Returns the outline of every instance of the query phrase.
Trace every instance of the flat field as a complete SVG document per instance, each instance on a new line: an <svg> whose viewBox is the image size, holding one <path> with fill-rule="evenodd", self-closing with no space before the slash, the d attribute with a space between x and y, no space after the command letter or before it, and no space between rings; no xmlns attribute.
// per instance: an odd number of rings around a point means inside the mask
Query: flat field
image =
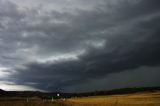
<svg viewBox="0 0 160 106"><path fill-rule="evenodd" d="M27 102L26 98L1 98L0 101L0 106L160 106L160 92L143 92L141 93L128 94L118 95L100 96L83 97L79 98L72 98L63 100L59 100L51 101L52 100L43 101L42 99L38 98L29 98L29 101Z"/></svg>
<svg viewBox="0 0 160 106"><path fill-rule="evenodd" d="M74 106L160 106L160 92L144 92L142 93L126 94L122 95L118 95L104 96L87 97L79 98L75 98L67 99L67 103Z"/></svg>

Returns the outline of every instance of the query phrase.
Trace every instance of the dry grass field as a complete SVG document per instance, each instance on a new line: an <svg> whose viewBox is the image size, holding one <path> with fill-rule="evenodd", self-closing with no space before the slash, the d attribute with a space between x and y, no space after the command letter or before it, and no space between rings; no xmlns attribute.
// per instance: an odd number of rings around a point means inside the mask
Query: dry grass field
<svg viewBox="0 0 160 106"><path fill-rule="evenodd" d="M75 106L160 106L160 92L144 92L142 93L129 94L121 95L104 96L91 97L77 98L68 99L67 101L69 105L70 102L70 105Z"/></svg>
<svg viewBox="0 0 160 106"><path fill-rule="evenodd" d="M52 100L45 101L45 102L38 98L30 98L28 103L26 100L26 98L1 98L0 101L0 106L160 106L160 92L142 92L144 93L140 93L128 94L120 95L102 96L96 96L88 97L74 98L66 99L65 101L63 100L52 101L54 102L50 101Z"/></svg>

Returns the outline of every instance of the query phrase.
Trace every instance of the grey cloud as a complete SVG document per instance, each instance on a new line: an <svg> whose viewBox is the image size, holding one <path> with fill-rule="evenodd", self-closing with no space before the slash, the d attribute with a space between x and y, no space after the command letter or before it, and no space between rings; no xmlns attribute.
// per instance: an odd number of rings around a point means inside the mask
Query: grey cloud
<svg viewBox="0 0 160 106"><path fill-rule="evenodd" d="M18 73L15 73L15 77L19 77L18 78L15 82L20 84L26 82L26 83L33 82L37 83L36 87L37 86L43 87L43 89L48 90L52 90L50 89L57 91L61 90L61 86L68 86L74 84L75 84L78 82L83 82L83 78L86 78L86 76L83 72L84 68L85 68L85 64L83 62L74 60L76 61L66 61L55 63L46 63L48 64L40 63L31 63L27 65L25 69L17 69ZM21 76L24 74L26 76ZM48 83L49 82L51 83Z"/></svg>
<svg viewBox="0 0 160 106"><path fill-rule="evenodd" d="M117 35L115 39L111 37L108 45L100 51L95 50L91 50L91 52L87 51L89 52L84 57L82 54L82 58L89 62L92 61L91 68L87 71L90 71L91 74L96 71L95 76L97 76L97 74L102 74L116 71L120 71L122 70L136 68L142 66L154 66L159 65L159 54L160 50L158 44L159 46L159 33L160 33L156 24L154 26L151 24L156 23L158 24L159 19L157 17L154 19L145 21L137 23L137 25L132 27L128 30L127 28L127 31L121 32L123 34L120 34L118 38ZM92 52L92 55L88 55L91 54ZM142 24L146 23L145 24L145 25ZM145 28L148 27L150 28ZM93 65L93 69L92 67Z"/></svg>
<svg viewBox="0 0 160 106"><path fill-rule="evenodd" d="M5 65L9 62L16 72L9 77L15 77L14 82L20 85L25 83L26 85L33 86L36 88L46 90L65 91L65 89L78 89L78 87L83 88L85 82L94 83L90 81L102 79L106 76L106 80L110 74L122 72L128 69L131 74L133 69L137 71L140 67L159 67L160 63L160 51L159 44L160 46L159 36L160 32L159 30L160 26L159 1L155 0L152 1L148 0L139 0L135 2L127 0L114 0L110 1L103 1L103 4L94 6L96 7L92 9L77 9L74 11L60 11L49 9L45 11L43 8L37 7L30 9L20 10L17 5L7 2L6 5L9 5L7 11L0 11L0 16L9 17L9 19L5 24L1 18L0 21L0 28L5 29L0 32L2 42L0 46L1 53L0 57L1 59L0 63ZM47 58L55 57L66 53L70 54L74 52L78 59L72 59L53 61L46 61L42 63L38 61L39 57L49 57ZM13 62L17 63L23 66L23 68L15 67ZM28 60L36 57L37 61ZM159 79L156 83L152 85L158 85ZM116 86L111 84L110 88ZM141 73L145 73L144 69ZM26 52L27 49L30 52ZM135 74L138 74L138 70ZM127 74L123 75L127 77ZM152 79L148 77L146 79ZM95 86L99 83L98 81Z"/></svg>
<svg viewBox="0 0 160 106"><path fill-rule="evenodd" d="M160 83L159 77L160 73L159 71L159 67L155 68L151 67L140 67L140 68L132 70L127 70L122 72L109 74L109 75L102 77L98 79L92 79L81 84L77 85L75 85L64 88L64 90L73 91L73 92L82 91L82 92L87 91L104 90L108 90L116 88L136 87L139 86L139 87L143 87L159 85ZM95 85L96 83L96 87Z"/></svg>

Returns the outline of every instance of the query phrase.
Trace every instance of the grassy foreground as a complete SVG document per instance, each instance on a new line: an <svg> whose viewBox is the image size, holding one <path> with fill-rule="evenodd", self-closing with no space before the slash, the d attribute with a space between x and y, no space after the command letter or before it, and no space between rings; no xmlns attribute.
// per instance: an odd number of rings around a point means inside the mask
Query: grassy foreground
<svg viewBox="0 0 160 106"><path fill-rule="evenodd" d="M129 94L121 95L104 96L89 97L79 98L75 98L69 99L67 100L68 104L75 106L160 106L160 92L144 92L142 93Z"/></svg>
<svg viewBox="0 0 160 106"><path fill-rule="evenodd" d="M0 101L0 106L160 106L160 92L145 92L141 93L127 94L122 95L118 95L102 96L83 97L79 98L72 98L64 100L53 101L53 103L51 100L45 101L40 100L42 99L36 98L31 98L28 102L23 98L15 99L17 98L1 98Z"/></svg>

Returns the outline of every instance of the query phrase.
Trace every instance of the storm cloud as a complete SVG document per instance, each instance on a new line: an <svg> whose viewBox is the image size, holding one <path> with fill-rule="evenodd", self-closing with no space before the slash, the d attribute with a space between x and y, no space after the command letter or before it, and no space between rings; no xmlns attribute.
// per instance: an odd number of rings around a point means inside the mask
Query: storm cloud
<svg viewBox="0 0 160 106"><path fill-rule="evenodd" d="M35 90L52 91L73 92L77 92L108 89L124 87L143 86L158 86L160 83L160 79L156 76L160 75L159 69L160 69L160 14L160 2L157 0L138 0L134 1L128 0L102 0L98 1L94 0L81 1L75 0L53 0L39 1L35 0L33 1L29 0L24 3L20 0L0 0L0 77L2 88L7 89L7 87L2 87L5 85L19 86L23 86L22 89Z"/></svg>

